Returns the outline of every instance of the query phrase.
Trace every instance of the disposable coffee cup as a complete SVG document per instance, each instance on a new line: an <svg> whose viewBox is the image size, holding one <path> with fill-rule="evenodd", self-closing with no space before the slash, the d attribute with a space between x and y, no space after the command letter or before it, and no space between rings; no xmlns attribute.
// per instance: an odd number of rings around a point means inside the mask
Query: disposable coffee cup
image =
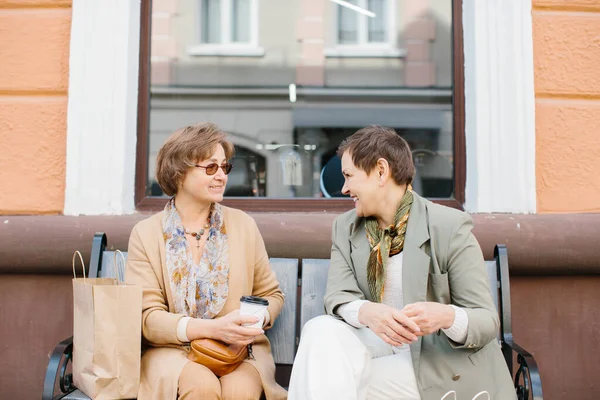
<svg viewBox="0 0 600 400"><path fill-rule="evenodd" d="M254 296L242 296L240 299L240 315L249 315L258 317L260 320L253 324L245 324L245 326L251 327L262 328L265 318L267 308L269 304L268 300L260 297Z"/></svg>

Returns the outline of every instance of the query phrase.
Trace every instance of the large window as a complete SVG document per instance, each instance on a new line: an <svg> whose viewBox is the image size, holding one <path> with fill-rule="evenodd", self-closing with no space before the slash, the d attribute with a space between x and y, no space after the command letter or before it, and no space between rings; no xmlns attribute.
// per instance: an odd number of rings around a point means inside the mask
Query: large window
<svg viewBox="0 0 600 400"><path fill-rule="evenodd" d="M419 193L438 202L459 207L464 201L464 119L461 2L439 1L424 5L408 0L179 0L176 7L165 7L163 2L145 2L143 7L136 198L139 209L159 207L166 201L154 177L156 153L168 135L180 126L205 121L214 122L228 133L236 148L225 203L248 210L345 210L353 206L340 192L342 180L336 149L342 140L364 126L374 124L392 127L411 144L417 172L413 187Z"/></svg>

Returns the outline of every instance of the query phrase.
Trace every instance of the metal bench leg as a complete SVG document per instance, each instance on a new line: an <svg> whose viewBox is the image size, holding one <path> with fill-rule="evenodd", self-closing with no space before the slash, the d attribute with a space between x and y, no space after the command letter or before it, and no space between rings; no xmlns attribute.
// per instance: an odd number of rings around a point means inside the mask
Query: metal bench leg
<svg viewBox="0 0 600 400"><path fill-rule="evenodd" d="M67 374L67 368L72 358L73 342L73 338L71 337L59 343L55 348L50 358L47 369L43 389L42 400L53 400L58 399L75 390L72 380L72 374ZM58 375L59 379L59 388L61 392L58 396L54 396L55 383Z"/></svg>

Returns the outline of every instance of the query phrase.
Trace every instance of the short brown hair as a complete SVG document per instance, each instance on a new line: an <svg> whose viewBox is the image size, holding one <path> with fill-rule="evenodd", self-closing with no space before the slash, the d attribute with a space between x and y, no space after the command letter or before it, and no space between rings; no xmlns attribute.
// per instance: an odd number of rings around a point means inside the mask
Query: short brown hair
<svg viewBox="0 0 600 400"><path fill-rule="evenodd" d="M410 148L408 144L394 129L377 125L371 125L359 130L344 140L338 148L337 154L341 158L346 151L351 155L353 164L369 174L376 167L378 158L383 158L387 160L390 165L393 180L399 185L408 184L412 183L415 173L415 169Z"/></svg>
<svg viewBox="0 0 600 400"><path fill-rule="evenodd" d="M229 159L234 155L234 146L227 138L224 132L218 128L215 124L209 123L200 123L195 125L184 127L177 130L169 136L160 149L157 156L157 160L156 175L158 183L166 195L171 196L176 194L182 180L190 167L201 161L206 159L212 155L217 145L221 144L224 149L226 158Z"/></svg>

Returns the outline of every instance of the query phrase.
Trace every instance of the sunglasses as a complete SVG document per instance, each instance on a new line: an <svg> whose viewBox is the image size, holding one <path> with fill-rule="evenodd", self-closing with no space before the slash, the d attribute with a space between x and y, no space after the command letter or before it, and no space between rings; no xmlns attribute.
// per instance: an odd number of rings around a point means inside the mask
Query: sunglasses
<svg viewBox="0 0 600 400"><path fill-rule="evenodd" d="M216 171L217 173L219 166L223 171L227 176L231 171L233 167L234 166L230 163L224 163L221 165L216 164L218 163L212 163L205 166L200 165L196 164L195 167L201 168L205 168L206 174L210 176L216 174Z"/></svg>

